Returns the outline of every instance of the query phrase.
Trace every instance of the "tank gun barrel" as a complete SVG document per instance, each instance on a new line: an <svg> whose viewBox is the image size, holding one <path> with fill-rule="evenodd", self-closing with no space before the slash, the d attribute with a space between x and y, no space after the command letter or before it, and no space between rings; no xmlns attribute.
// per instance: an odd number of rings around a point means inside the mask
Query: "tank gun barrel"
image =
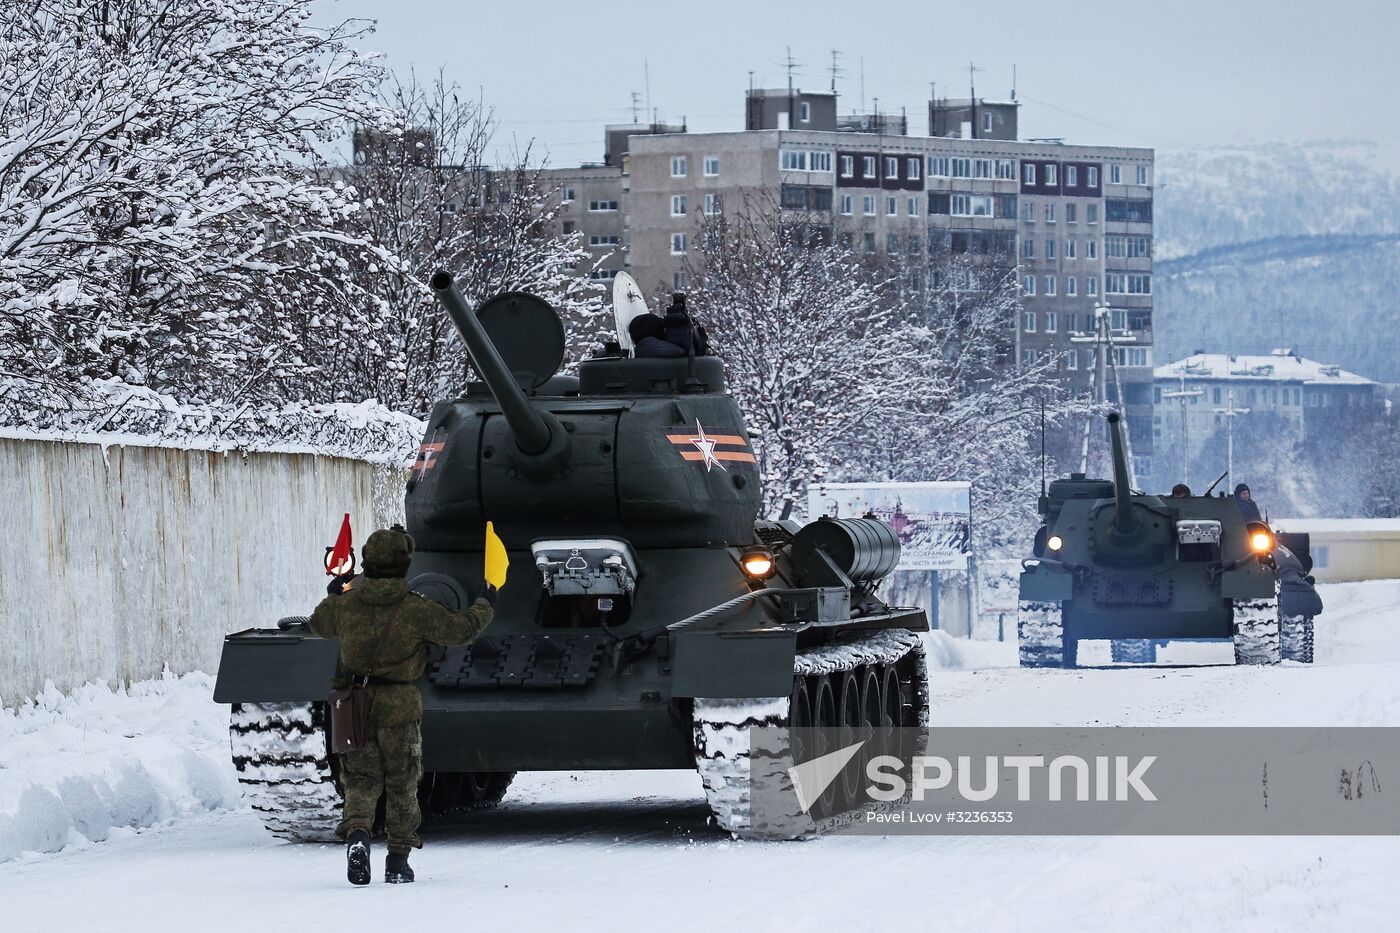
<svg viewBox="0 0 1400 933"><path fill-rule="evenodd" d="M543 454L551 445L551 428L544 416L530 402L456 285L451 274L443 269L432 274L430 285L434 295L449 315L461 336L474 367L497 401L521 452L528 455Z"/></svg>
<svg viewBox="0 0 1400 933"><path fill-rule="evenodd" d="M1120 535L1127 536L1135 534L1139 524L1131 505L1131 492L1129 482L1129 472L1124 446L1122 416L1117 412L1110 412L1107 417L1111 441L1115 498L1115 514L1114 523L1115 529Z"/></svg>

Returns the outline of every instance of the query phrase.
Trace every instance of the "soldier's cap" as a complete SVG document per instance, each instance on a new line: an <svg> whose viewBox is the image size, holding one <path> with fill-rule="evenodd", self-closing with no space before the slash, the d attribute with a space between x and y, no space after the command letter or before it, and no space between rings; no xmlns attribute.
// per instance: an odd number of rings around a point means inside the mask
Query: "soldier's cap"
<svg viewBox="0 0 1400 933"><path fill-rule="evenodd" d="M381 529L372 533L363 545L361 557L365 575L369 577L403 577L407 572L415 544L413 538L398 525L390 529Z"/></svg>

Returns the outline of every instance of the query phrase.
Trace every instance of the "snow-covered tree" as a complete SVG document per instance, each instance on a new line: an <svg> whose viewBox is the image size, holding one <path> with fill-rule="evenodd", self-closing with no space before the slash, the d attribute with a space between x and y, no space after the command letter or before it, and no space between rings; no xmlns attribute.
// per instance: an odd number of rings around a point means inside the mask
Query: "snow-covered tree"
<svg viewBox="0 0 1400 933"><path fill-rule="evenodd" d="M690 265L690 305L709 330L752 434L765 485L765 509L774 516L804 511L807 487L813 480L848 481L972 480L982 546L1000 543L1033 526L1038 430L1042 401L1052 422L1074 407L1054 379L1051 359L1020 368L1010 362L1010 327L1020 307L1013 266L942 254L916 259L856 256L844 239L835 240L783 215L770 200L749 196L740 207L701 220L697 253Z"/></svg>
<svg viewBox="0 0 1400 933"><path fill-rule="evenodd" d="M362 209L349 217L345 230L354 242L369 242L373 250L351 250L351 276L365 292L368 326L341 335L321 348L322 369L331 398L375 398L395 409L424 413L434 400L459 390L467 374L465 354L452 324L428 292L426 283L436 268L451 270L466 298L473 304L503 291L526 290L546 299L560 311L575 358L594 335L594 316L603 309L604 290L577 273L589 257L578 235L560 236L557 192L547 185L525 151L505 170L486 166L494 126L491 113L472 100L465 100L440 76L428 86L414 81L390 85L381 99L388 121L357 131L355 164L331 174L352 186Z"/></svg>
<svg viewBox="0 0 1400 933"><path fill-rule="evenodd" d="M0 373L67 387L95 379L118 378L194 399L278 393L311 368L299 340L283 323L290 309L348 304L340 227L359 205L306 170L312 156L354 120L375 120L378 68L349 45L366 30L355 21L321 29L310 24L311 0L13 0L0 6Z"/></svg>

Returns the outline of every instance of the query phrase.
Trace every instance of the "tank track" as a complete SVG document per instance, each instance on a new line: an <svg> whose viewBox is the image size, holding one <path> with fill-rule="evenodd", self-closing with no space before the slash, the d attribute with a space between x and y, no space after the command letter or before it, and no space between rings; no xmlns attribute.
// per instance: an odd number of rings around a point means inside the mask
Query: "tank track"
<svg viewBox="0 0 1400 933"><path fill-rule="evenodd" d="M1280 625L1276 599L1257 599L1249 600L1237 599L1234 603L1234 632L1233 637L1235 660L1237 665L1271 665L1280 663Z"/></svg>
<svg viewBox="0 0 1400 933"><path fill-rule="evenodd" d="M1310 664L1314 661L1314 618L1310 616L1283 616L1279 619L1281 659Z"/></svg>
<svg viewBox="0 0 1400 933"><path fill-rule="evenodd" d="M342 798L336 780L327 738L327 711L325 703L244 704L233 704L230 729L232 759L245 797L273 834L293 841L333 841L340 816Z"/></svg>
<svg viewBox="0 0 1400 933"><path fill-rule="evenodd" d="M1112 661L1116 663L1134 663L1151 664L1157 662L1157 648L1156 643L1148 639L1124 639L1122 640L1112 640L1110 649Z"/></svg>
<svg viewBox="0 0 1400 933"><path fill-rule="evenodd" d="M328 741L328 712L324 703L259 704L233 704L230 728L231 754L244 795L272 834L295 842L334 842L343 802ZM505 795L515 772L485 772L481 773L428 773L420 787L420 801L425 819L435 819L495 807Z"/></svg>
<svg viewBox="0 0 1400 933"><path fill-rule="evenodd" d="M927 725L930 701L924 646L917 634L897 629L868 634L854 641L799 651L794 662L794 694L787 697L748 699L698 698L694 701L693 724L694 756L713 818L718 826L738 838L799 838L841 821L840 815L818 824L801 811L788 773L794 755L784 732L771 734L782 737L757 749L751 747L749 730L754 727L774 727L785 730L792 720L793 703L799 688L833 674L874 670L878 678L891 668L900 682L900 726L910 727ZM791 802L787 813L769 815L755 824L751 793L754 780L772 782Z"/></svg>
<svg viewBox="0 0 1400 933"><path fill-rule="evenodd" d="M1017 626L1019 666L1031 668L1075 666L1077 652L1065 642L1062 618L1062 608L1059 602L1021 600L1018 605Z"/></svg>

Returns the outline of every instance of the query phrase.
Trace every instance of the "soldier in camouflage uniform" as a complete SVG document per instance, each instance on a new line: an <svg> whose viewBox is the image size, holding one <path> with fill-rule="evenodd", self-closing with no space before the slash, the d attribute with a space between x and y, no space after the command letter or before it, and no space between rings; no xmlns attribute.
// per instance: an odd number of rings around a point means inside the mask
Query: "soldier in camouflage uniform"
<svg viewBox="0 0 1400 933"><path fill-rule="evenodd" d="M428 644L457 645L471 643L492 620L495 591L492 586L464 613L455 612L407 590L405 578L414 544L409 535L397 526L391 530L377 530L365 543L362 553L363 578L343 594L326 597L314 611L310 625L315 634L341 641L337 687L367 680L370 699L369 742L362 748L342 756L340 772L345 794L343 818L336 832L347 842L348 875L353 884L369 883L369 836L381 792L386 797L385 820L389 851L385 865L385 882L413 882L407 854L422 844L417 832L421 819L417 793L422 771L420 722L423 704L417 682L424 674Z"/></svg>

